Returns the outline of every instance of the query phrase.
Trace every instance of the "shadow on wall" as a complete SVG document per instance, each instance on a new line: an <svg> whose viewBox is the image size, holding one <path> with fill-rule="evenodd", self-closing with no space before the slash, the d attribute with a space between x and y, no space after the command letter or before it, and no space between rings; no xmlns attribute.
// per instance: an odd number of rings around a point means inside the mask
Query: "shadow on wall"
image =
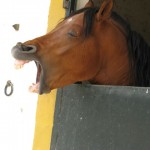
<svg viewBox="0 0 150 150"><path fill-rule="evenodd" d="M132 29L140 33L149 44L150 46L150 28L149 30L150 24L150 11L149 7L150 5L150 1L148 0L138 0L134 1L128 0L114 0L114 10L116 11L130 23ZM95 5L95 6L99 6L102 2L104 0L93 0Z"/></svg>

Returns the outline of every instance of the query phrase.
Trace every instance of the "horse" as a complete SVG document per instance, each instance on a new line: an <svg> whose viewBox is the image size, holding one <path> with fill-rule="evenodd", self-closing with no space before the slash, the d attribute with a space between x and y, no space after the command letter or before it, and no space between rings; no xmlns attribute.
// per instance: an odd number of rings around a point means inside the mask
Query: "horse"
<svg viewBox="0 0 150 150"><path fill-rule="evenodd" d="M94 7L92 0L89 0L85 7L73 13L62 21L58 23L54 29L48 33L44 35L31 40L29 40L23 43L19 42L12 48L11 52L16 61L16 65L21 66L30 61L35 61L37 68L37 72L36 83L28 88L32 91L41 94L48 93L52 90L58 88L81 81L87 81L91 84L105 85L136 86L150 86L150 50L148 45L140 34L130 28L129 23L113 10L113 0L104 0L100 7Z"/></svg>

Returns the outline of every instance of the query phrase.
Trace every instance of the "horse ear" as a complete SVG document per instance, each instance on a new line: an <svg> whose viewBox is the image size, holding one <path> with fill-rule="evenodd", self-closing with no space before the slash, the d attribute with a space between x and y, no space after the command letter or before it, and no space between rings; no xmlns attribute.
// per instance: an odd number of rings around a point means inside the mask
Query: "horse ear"
<svg viewBox="0 0 150 150"><path fill-rule="evenodd" d="M89 0L85 5L84 7L86 8L87 7L94 7L94 4L92 0Z"/></svg>
<svg viewBox="0 0 150 150"><path fill-rule="evenodd" d="M103 20L107 19L110 15L112 10L113 4L113 0L104 0L96 16L97 20L100 21L98 20Z"/></svg>

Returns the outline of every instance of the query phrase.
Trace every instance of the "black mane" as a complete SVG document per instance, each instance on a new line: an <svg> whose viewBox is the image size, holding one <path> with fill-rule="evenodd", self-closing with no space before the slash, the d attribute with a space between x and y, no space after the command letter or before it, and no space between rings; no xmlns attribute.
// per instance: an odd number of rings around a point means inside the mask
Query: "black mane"
<svg viewBox="0 0 150 150"><path fill-rule="evenodd" d="M146 86L144 87L150 86L150 48L146 41L143 38L140 34L135 31L131 30L130 25L120 16L117 13L113 12L112 13L111 17L121 25L125 30L127 34L128 51L129 55L130 70L131 74L130 73L131 81L132 79L131 85L138 86Z"/></svg>
<svg viewBox="0 0 150 150"><path fill-rule="evenodd" d="M117 22L123 27L125 31L127 36L126 37L128 45L129 60L130 68L130 72L131 72L129 76L130 76L132 83L131 81L131 85L136 86L150 86L150 48L141 35L135 31L131 30L130 26L127 22L126 20L125 20L115 12L112 12L111 14L111 18L115 21ZM95 7L91 8L85 8L78 10L69 16L69 17L80 13L84 12L84 18L85 34L86 38L89 34L90 35L92 29L93 23L93 19L96 13L99 9L98 7Z"/></svg>

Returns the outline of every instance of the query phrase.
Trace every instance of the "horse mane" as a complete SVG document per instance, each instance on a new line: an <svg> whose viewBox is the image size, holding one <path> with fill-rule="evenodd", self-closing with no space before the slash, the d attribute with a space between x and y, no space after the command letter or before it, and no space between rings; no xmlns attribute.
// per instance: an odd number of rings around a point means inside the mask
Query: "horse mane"
<svg viewBox="0 0 150 150"><path fill-rule="evenodd" d="M132 70L134 82L135 87L136 86L146 86L144 87L150 86L150 49L149 45L145 42L142 36L138 33L134 31L132 31L129 33L128 40L128 45L129 53L130 65Z"/></svg>
<svg viewBox="0 0 150 150"><path fill-rule="evenodd" d="M131 85L136 86L146 86L144 87L150 86L150 48L149 46L140 34L135 31L131 30L131 28L128 22L119 15L116 12L112 11L111 16L112 19L117 22L122 26L126 33L126 37L128 46L128 50L130 69L130 73L129 75L131 79ZM100 9L97 7L93 7L91 8L85 8L78 10L67 17L67 18L83 12L84 12L84 18L83 22L85 27L84 32L86 38L91 32L93 24L93 20L96 13Z"/></svg>
<svg viewBox="0 0 150 150"><path fill-rule="evenodd" d="M129 57L130 71L131 72L130 77L132 82L131 84L135 86L146 86L144 87L150 86L150 48L146 41L144 39L140 34L133 30L131 30L131 28L129 24L128 24L126 20L125 20L115 12L112 12L111 17L116 21L123 27L127 34L127 38L128 50Z"/></svg>

